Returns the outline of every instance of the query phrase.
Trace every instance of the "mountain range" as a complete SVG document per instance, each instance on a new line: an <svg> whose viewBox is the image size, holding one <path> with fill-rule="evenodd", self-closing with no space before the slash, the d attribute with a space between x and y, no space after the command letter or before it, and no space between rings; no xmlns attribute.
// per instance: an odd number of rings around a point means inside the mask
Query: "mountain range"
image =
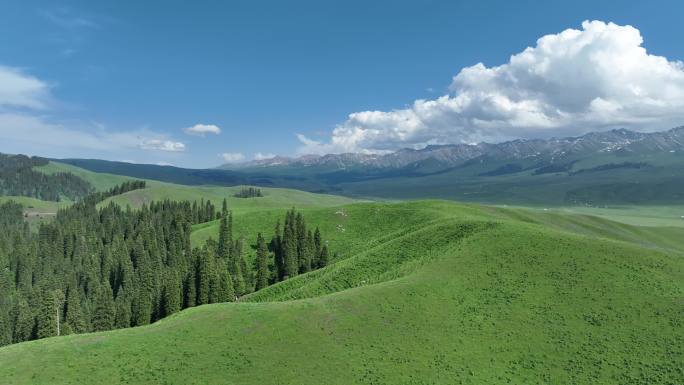
<svg viewBox="0 0 684 385"><path fill-rule="evenodd" d="M650 134L623 129L590 133L577 137L542 139L522 139L500 143L433 145L420 149L404 149L381 155L352 153L317 156L311 155L296 158L278 157L209 169L195 169L84 159L62 159L58 161L94 171L189 185L250 185L293 188L316 192L337 194L360 198L405 199L435 198L496 204L542 205L679 204L684 201L684 126Z"/></svg>
<svg viewBox="0 0 684 385"><path fill-rule="evenodd" d="M321 167L341 170L360 167L383 169L401 168L425 162L432 162L447 167L453 167L475 159L484 159L537 160L541 162L558 162L578 156L596 153L659 151L684 151L684 125L664 132L645 133L632 131L625 129L616 129L604 132L593 132L577 137L542 139L521 139L499 143L430 145L422 149L403 149L383 155L358 153L329 154L320 156L314 155L306 155L294 158L282 156L234 164L225 164L218 168L225 169L240 169L278 167Z"/></svg>

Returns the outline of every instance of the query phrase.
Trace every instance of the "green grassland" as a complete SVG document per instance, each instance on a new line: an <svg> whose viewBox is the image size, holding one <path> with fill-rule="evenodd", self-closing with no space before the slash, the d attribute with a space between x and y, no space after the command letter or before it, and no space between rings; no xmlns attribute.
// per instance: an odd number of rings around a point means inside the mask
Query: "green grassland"
<svg viewBox="0 0 684 385"><path fill-rule="evenodd" d="M684 384L684 228L637 227L587 215L428 201L393 203L370 202L349 204L319 201L301 206L308 224L320 226L333 251L341 252L338 260L326 268L296 277L243 298L237 303L206 305L186 310L148 326L108 332L52 338L0 348L0 383L9 384L506 384ZM262 231L270 235L272 223L294 204L286 199L256 208L245 202L234 202L236 231L246 234ZM216 223L195 226L193 243L215 235ZM123 202L133 204L141 198L126 197Z"/></svg>
<svg viewBox="0 0 684 385"><path fill-rule="evenodd" d="M245 186L222 187L210 186L187 186L154 181L148 181L148 185L145 189L135 190L109 198L100 204L106 205L113 202L125 207L130 206L137 209L143 204L166 199L173 200L188 200L192 201L209 200L220 208L221 202L226 199L230 208L235 211L251 211L269 208L300 207L319 207L340 205L354 202L354 199L331 195L318 194L288 189L270 188L261 188L264 197L252 198L238 198L233 196Z"/></svg>
<svg viewBox="0 0 684 385"><path fill-rule="evenodd" d="M128 180L135 179L125 176L94 172L64 163L51 161L46 165L33 168L36 170L48 174L63 172L71 173L89 182L98 191L105 191Z"/></svg>
<svg viewBox="0 0 684 385"><path fill-rule="evenodd" d="M616 221L639 226L665 226L684 227L684 206L680 205L666 206L638 206L621 206L613 207L609 206L603 207L591 207L575 206L552 208L555 210L559 210L563 212L576 213L598 216Z"/></svg>
<svg viewBox="0 0 684 385"><path fill-rule="evenodd" d="M46 201L34 198L21 196L0 196L0 205L8 201L12 201L22 205L25 219L34 230L41 222L53 219L58 210L71 204L71 202L62 202Z"/></svg>

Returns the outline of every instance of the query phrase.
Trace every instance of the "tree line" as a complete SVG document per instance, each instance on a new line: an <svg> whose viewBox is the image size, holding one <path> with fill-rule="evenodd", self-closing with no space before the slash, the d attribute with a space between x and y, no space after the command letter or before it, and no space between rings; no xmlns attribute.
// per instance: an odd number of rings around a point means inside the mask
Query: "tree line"
<svg viewBox="0 0 684 385"><path fill-rule="evenodd" d="M50 174L34 171L34 167L49 164L47 159L22 155L14 155L0 154L0 195L9 196L24 196L51 201L59 201L63 198L74 200L85 197L94 191L92 185L83 179L71 173L61 172Z"/></svg>
<svg viewBox="0 0 684 385"><path fill-rule="evenodd" d="M83 199L88 201L89 203L94 204L101 202L110 197L123 194L127 192L139 189L144 189L146 186L146 181L140 180L129 180L131 181L126 181L109 189L110 190L99 192L95 192L90 194Z"/></svg>
<svg viewBox="0 0 684 385"><path fill-rule="evenodd" d="M241 188L241 190L235 193L233 196L239 198L246 198L263 197L263 193L262 193L261 189L253 187L244 187L246 188Z"/></svg>
<svg viewBox="0 0 684 385"><path fill-rule="evenodd" d="M83 200L59 211L53 221L41 224L37 231L31 231L23 219L21 206L11 201L0 206L0 345L64 334L106 330L148 324L185 308L210 303L233 301L240 296L327 264L328 250L318 229L308 230L302 214L292 209L285 215L284 226L275 225L275 234L268 244L260 233L255 236L256 260L247 264L245 257L245 238L233 235L233 218L225 200L219 212L210 201L193 202L163 200L144 205L139 210L125 209L113 203L100 208L96 208L96 198ZM190 247L191 225L220 218L218 240L209 239L202 247Z"/></svg>

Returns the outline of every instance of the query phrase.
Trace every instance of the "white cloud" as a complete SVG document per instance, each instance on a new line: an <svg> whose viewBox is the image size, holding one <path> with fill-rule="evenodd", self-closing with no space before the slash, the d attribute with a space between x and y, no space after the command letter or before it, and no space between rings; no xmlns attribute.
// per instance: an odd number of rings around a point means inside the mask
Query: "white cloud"
<svg viewBox="0 0 684 385"><path fill-rule="evenodd" d="M276 157L276 155L272 153L264 153L258 152L253 155L253 159L256 160L260 160L271 159L275 157Z"/></svg>
<svg viewBox="0 0 684 385"><path fill-rule="evenodd" d="M223 153L219 155L222 157L225 162L230 163L234 163L239 162L245 159L245 156L241 153Z"/></svg>
<svg viewBox="0 0 684 385"><path fill-rule="evenodd" d="M49 98L49 87L45 82L24 73L20 70L15 68L0 66L0 108L15 108L46 109Z"/></svg>
<svg viewBox="0 0 684 385"><path fill-rule="evenodd" d="M169 140L155 139L142 139L139 145L140 148L146 150L153 150L175 152L181 152L185 150L185 145L181 142L177 142Z"/></svg>
<svg viewBox="0 0 684 385"><path fill-rule="evenodd" d="M183 151L186 146L182 143L165 139L163 134L144 129L133 131L121 131L113 132L100 125L93 123L66 126L62 124L53 122L40 116L15 111L13 112L0 112L0 151L36 153L43 155L62 152L67 154L79 150L84 150L113 153L136 149L170 151L178 152Z"/></svg>
<svg viewBox="0 0 684 385"><path fill-rule="evenodd" d="M97 123L70 122L65 124L46 114L54 104L48 84L15 68L0 66L0 139L0 151L16 153L22 152L50 156L72 156L76 153L99 154L104 152L115 154L133 150L154 150L180 152L186 150L183 143L170 140L163 134L146 129L122 131L112 131Z"/></svg>
<svg viewBox="0 0 684 385"><path fill-rule="evenodd" d="M216 134L216 135L220 134L221 130L218 126L211 124L207 125L203 124L197 124L193 126L186 128L183 130L185 133L190 135L205 136L205 134Z"/></svg>
<svg viewBox="0 0 684 385"><path fill-rule="evenodd" d="M448 94L432 100L416 100L409 108L390 111L368 111L353 113L333 130L331 140L324 144L299 135L302 146L299 153L316 153L358 151L376 152L436 143L453 143L508 140L512 138L580 134L588 131L622 127L644 130L659 130L684 123L684 63L647 53L640 32L636 28L598 21L582 22L582 30L570 29L540 38L536 45L512 56L508 63L492 68L480 63L463 69L454 77Z"/></svg>

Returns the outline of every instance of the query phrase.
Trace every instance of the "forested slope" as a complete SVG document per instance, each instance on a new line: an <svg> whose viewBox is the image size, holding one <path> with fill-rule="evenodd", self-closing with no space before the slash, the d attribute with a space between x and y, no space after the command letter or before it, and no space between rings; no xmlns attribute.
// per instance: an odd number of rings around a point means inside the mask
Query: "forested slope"
<svg viewBox="0 0 684 385"><path fill-rule="evenodd" d="M34 170L34 168L48 165L48 160L36 157L28 157L24 155L12 155L0 154L0 196L22 196L36 198L49 201L74 200L84 197L93 191L93 187L88 182L69 172L58 172L47 174Z"/></svg>

